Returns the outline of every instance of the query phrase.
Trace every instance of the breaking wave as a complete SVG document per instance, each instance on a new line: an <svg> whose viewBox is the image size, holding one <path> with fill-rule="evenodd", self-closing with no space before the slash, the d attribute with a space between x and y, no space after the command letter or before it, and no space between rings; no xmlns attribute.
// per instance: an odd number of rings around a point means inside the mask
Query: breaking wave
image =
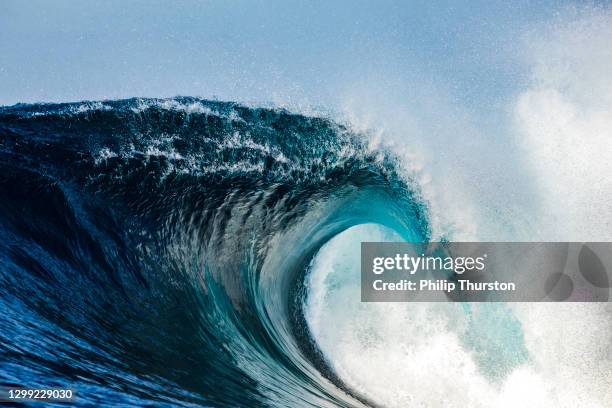
<svg viewBox="0 0 612 408"><path fill-rule="evenodd" d="M414 185L398 174L392 154L370 149L362 135L327 118L307 117L282 110L247 107L236 104L190 98L137 99L69 104L33 104L0 108L0 310L0 382L6 386L72 387L80 404L256 406L357 406L374 403L345 384L321 353L305 317L309 265L321 247L341 233L361 224L382 225L407 240L428 240L427 212Z"/></svg>

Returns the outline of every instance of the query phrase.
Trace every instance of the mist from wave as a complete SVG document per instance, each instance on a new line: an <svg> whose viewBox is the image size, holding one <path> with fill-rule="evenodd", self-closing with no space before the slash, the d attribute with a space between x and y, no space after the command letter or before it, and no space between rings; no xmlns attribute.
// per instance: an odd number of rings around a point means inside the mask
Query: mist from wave
<svg viewBox="0 0 612 408"><path fill-rule="evenodd" d="M612 66L609 50L611 18L609 7L569 7L550 21L539 22L518 35L514 44L526 76L514 85L513 93L492 108L470 109L440 83L417 83L399 75L365 77L344 94L344 113L357 129L375 129L370 144L393 152L403 164L402 171L416 181L427 209L432 240L471 241L610 241L612 219L609 151L612 110L609 72ZM518 406L569 407L577 406L604 407L612 397L610 304L407 304L360 304L357 259L351 258L362 240L398 239L393 232L371 225L351 228L328 242L311 265L308 279L312 296L305 306L313 332L330 365L352 387L385 406L453 406L514 407ZM342 323L331 328L319 325L333 316L344 316Z"/></svg>

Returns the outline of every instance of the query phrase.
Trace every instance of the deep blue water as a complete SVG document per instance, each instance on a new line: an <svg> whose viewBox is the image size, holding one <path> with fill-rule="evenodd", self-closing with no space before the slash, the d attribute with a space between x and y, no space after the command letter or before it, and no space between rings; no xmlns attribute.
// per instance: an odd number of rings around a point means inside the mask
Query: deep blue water
<svg viewBox="0 0 612 408"><path fill-rule="evenodd" d="M362 136L326 118L307 117L279 110L188 98L162 100L140 99L69 104L18 105L0 108L0 383L5 386L72 388L80 405L105 405L304 406L357 406L370 403L345 386L326 365L310 335L301 309L308 292L303 273L316 251L335 235L356 224L375 222L424 240L428 237L426 213L415 192L398 176L392 156L369 150Z"/></svg>

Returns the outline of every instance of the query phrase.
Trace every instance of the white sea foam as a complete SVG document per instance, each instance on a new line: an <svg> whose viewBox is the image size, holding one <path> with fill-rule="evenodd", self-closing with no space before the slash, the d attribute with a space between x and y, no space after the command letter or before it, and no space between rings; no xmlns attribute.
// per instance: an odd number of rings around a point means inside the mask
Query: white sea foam
<svg viewBox="0 0 612 408"><path fill-rule="evenodd" d="M220 114L198 101L188 102L182 102L172 99L154 100L144 99L140 99L132 109L133 112L140 113L154 107L165 110L174 111L181 111L189 114L194 113L218 115Z"/></svg>
<svg viewBox="0 0 612 408"><path fill-rule="evenodd" d="M153 107L160 109L169 111L182 112L188 115L193 114L197 114L210 115L222 117L229 119L235 122L239 122L243 120L236 111L232 109L228 112L220 112L210 107L199 101L182 102L182 101L174 99L139 99L134 107L130 109L135 113L141 113Z"/></svg>
<svg viewBox="0 0 612 408"><path fill-rule="evenodd" d="M100 111L107 111L112 109L112 107L99 101L95 101L91 102L87 101L80 104L72 108L74 113L82 113L86 112L99 110Z"/></svg>
<svg viewBox="0 0 612 408"><path fill-rule="evenodd" d="M536 26L525 35L524 59L531 78L508 104L507 127L500 125L494 135L474 124L474 119L449 103L443 94L427 91L424 104L435 107L438 121L410 113L414 105L372 106L362 101L384 100L384 96L364 90L354 91L346 106L350 121L357 127L380 129L369 133L372 149L391 149L400 159L406 175L417 181L423 198L428 204L434 239L444 236L453 240L556 240L591 241L612 239L612 81L612 15L608 9L590 8L563 12L555 21ZM494 304L364 304L359 302L359 241L396 240L395 234L378 226L367 225L350 229L325 245L314 260L307 281L310 292L304 309L310 330L331 367L348 386L376 402L388 407L577 407L607 407L612 399L612 309L609 304L514 304L502 307ZM497 335L502 328L517 324L519 336L504 338Z"/></svg>
<svg viewBox="0 0 612 408"><path fill-rule="evenodd" d="M87 113L93 111L108 111L113 109L112 107L105 103L101 101L84 101L77 104L70 105L67 109L67 112L73 114L80 114ZM43 117L51 115L55 115L59 113L54 110L48 111L37 111L30 113L30 116L35 117ZM43 103L42 106L46 106Z"/></svg>
<svg viewBox="0 0 612 408"><path fill-rule="evenodd" d="M346 384L366 397L387 407L509 407L526 406L549 407L604 407L612 396L612 361L609 354L612 347L610 315L612 308L607 304L516 304L511 306L494 304L402 303L360 303L359 253L361 241L400 241L400 236L380 225L367 224L351 228L328 242L313 261L307 280L309 294L304 313L311 332L329 364ZM509 330L507 326L516 326L518 331Z"/></svg>
<svg viewBox="0 0 612 408"><path fill-rule="evenodd" d="M105 161L111 158L117 157L117 154L108 148L103 148L95 155L94 159L96 164L98 165L104 161Z"/></svg>

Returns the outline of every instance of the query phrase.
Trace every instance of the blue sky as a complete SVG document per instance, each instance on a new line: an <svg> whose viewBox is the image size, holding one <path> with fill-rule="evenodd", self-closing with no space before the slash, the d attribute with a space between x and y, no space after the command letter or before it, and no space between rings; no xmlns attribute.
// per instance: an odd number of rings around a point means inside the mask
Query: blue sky
<svg viewBox="0 0 612 408"><path fill-rule="evenodd" d="M549 19L565 6L560 1L469 1L302 1L113 1L31 1L7 0L0 2L0 104L41 101L67 101L145 96L160 97L188 95L253 102L292 103L333 107L346 90L364 86L401 90L408 98L412 88L416 96L430 86L441 89L464 106L488 106L507 95L525 75L516 59L515 47L521 32L532 24Z"/></svg>

